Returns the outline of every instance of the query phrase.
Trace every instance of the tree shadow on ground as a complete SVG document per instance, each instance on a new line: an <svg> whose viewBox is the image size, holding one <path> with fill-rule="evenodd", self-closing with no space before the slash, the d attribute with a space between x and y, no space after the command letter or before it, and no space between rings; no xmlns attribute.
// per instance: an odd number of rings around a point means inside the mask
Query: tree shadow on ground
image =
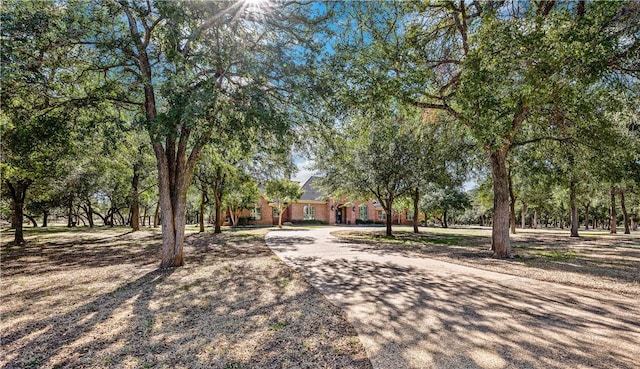
<svg viewBox="0 0 640 369"><path fill-rule="evenodd" d="M638 305L631 300L617 300L603 296L595 298L587 293L570 295L562 290L521 289L481 278L428 271L386 263L341 259L329 260L308 257L287 259L315 286L332 300L344 308L368 348L372 362L383 367L392 367L469 368L568 368L584 367L607 368L636 368L640 354L640 324L637 319Z"/></svg>
<svg viewBox="0 0 640 369"><path fill-rule="evenodd" d="M632 286L640 283L640 249L629 246L640 240L633 236L626 238L593 237L571 238L567 235L549 234L520 234L512 236L513 249L518 258L510 260L495 260L490 250L490 236L447 235L424 233L416 234L398 231L393 239L382 237L377 233L338 233L340 243L357 245L357 250L380 255L400 255L408 257L425 257L439 259L510 274L520 274L537 270L583 275L587 278L596 277L608 281L626 284Z"/></svg>
<svg viewBox="0 0 640 369"><path fill-rule="evenodd" d="M77 237L78 233L51 238L50 240L41 242L32 241L23 246L2 246L1 251L3 266L2 274L7 277L24 273L35 274L43 274L54 271L71 270L86 268L106 267L123 263L135 265L139 267L147 266L151 263L157 263L159 256L161 240L161 235L156 232L144 231L133 233L128 230L117 230L111 229L108 236L104 237L98 231L82 235L85 237Z"/></svg>
<svg viewBox="0 0 640 369"><path fill-rule="evenodd" d="M329 303L299 275L280 262L266 246L262 237L195 234L187 235L184 267L167 270L156 270L160 240L157 234L120 235L94 243L69 241L66 247L60 239L38 251L35 244L23 249L24 255L15 250L6 262L12 273L5 276L5 262L3 258L3 300L11 303L2 305L2 328L0 333L3 349L0 367L4 369L41 367L52 368L82 367L101 368L119 367L212 368L350 367L367 369L372 368L353 329L339 309Z"/></svg>

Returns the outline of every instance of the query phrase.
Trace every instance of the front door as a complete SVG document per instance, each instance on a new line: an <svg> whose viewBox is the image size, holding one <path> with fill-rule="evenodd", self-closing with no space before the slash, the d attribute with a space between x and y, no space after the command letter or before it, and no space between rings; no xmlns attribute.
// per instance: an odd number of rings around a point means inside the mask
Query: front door
<svg viewBox="0 0 640 369"><path fill-rule="evenodd" d="M336 224L342 224L342 208L338 207L335 210L335 220Z"/></svg>

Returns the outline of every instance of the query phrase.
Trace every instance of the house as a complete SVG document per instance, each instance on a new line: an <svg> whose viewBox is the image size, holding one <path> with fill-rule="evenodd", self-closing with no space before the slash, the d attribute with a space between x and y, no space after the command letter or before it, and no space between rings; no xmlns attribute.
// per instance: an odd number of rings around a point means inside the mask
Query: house
<svg viewBox="0 0 640 369"><path fill-rule="evenodd" d="M283 215L282 221L295 224L308 223L316 223L333 225L369 223L386 223L386 215L382 207L377 201L371 200L364 202L349 201L348 199L334 199L329 197L315 184L319 177L313 176L302 184L303 194L298 201L288 206ZM271 225L278 224L279 215L277 209L272 207L262 196L259 202L252 209L243 210L241 217L248 219L248 224L259 225ZM405 211L394 215L394 224L412 224L412 213Z"/></svg>

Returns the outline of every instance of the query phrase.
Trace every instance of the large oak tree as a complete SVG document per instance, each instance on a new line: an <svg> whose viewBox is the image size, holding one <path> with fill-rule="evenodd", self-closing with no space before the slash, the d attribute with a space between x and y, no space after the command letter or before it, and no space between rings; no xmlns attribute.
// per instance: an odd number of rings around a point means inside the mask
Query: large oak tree
<svg viewBox="0 0 640 369"><path fill-rule="evenodd" d="M142 114L139 121L149 134L157 162L163 239L161 268L182 266L187 191L198 159L204 147L214 139L226 134L261 127L273 132L287 132L290 122L285 119L287 98L292 95L296 87L294 77L312 57L308 45L314 39L308 35L311 8L296 2L202 1L162 2L144 2L121 0L89 4L88 10L96 27L89 32L85 42L95 53L95 69L103 71L105 97L123 106L138 106Z"/></svg>

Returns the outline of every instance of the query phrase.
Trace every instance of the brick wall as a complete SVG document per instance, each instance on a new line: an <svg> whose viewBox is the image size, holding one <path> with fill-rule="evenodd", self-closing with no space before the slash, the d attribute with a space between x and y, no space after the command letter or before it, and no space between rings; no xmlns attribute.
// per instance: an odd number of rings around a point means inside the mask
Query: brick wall
<svg viewBox="0 0 640 369"><path fill-rule="evenodd" d="M321 204L315 203L300 202L290 205L290 213L292 221L300 221L304 220L304 206L313 206L315 209L315 220L323 221L329 223L331 222L330 215L330 204L326 203Z"/></svg>

